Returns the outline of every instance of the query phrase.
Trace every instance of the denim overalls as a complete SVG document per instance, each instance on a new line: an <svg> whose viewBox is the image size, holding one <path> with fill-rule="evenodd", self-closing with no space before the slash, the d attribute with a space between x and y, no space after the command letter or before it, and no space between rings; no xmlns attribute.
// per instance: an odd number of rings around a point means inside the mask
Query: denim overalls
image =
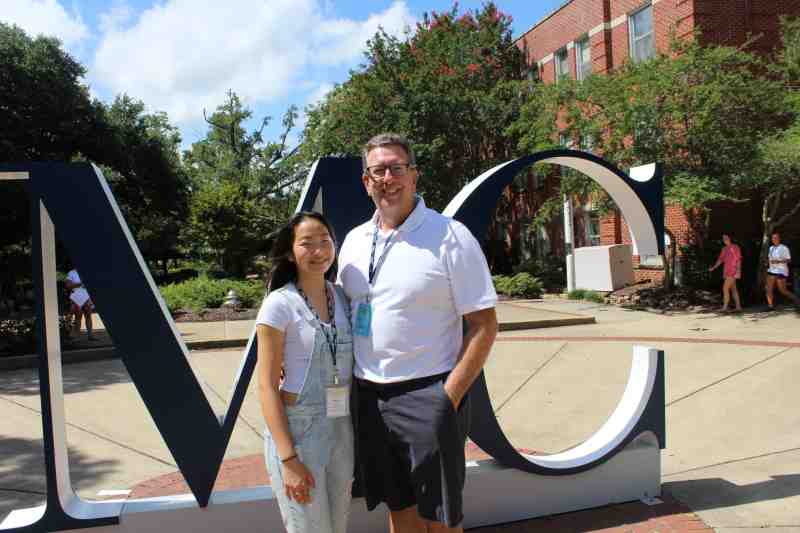
<svg viewBox="0 0 800 533"><path fill-rule="evenodd" d="M311 503L299 504L286 496L282 475L282 465L274 442L268 430L265 431L265 457L273 491L278 502L287 533L346 533L354 470L354 440L351 416L328 418L326 412L326 386L333 382L333 368L330 351L324 333L319 329L313 316L298 293L283 289L285 298L306 317L299 328L311 328L315 331L313 352L301 390L294 405L284 407L293 443L300 460L312 472L316 486L310 491ZM341 384L352 384L353 350L351 327L349 321L345 324L337 324L337 364ZM340 288L336 286L336 300L349 312L349 304Z"/></svg>

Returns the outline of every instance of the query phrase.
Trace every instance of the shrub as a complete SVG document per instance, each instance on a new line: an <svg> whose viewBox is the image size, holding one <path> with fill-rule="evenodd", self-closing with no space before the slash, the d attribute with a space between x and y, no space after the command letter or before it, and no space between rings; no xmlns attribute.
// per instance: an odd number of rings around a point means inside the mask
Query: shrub
<svg viewBox="0 0 800 533"><path fill-rule="evenodd" d="M494 275L492 279L497 293L507 295L509 283L511 278L509 276L499 275Z"/></svg>
<svg viewBox="0 0 800 533"><path fill-rule="evenodd" d="M594 291L590 290L586 292L584 298L585 300L597 303L605 303L605 297L601 294Z"/></svg>
<svg viewBox="0 0 800 533"><path fill-rule="evenodd" d="M514 269L515 274L526 272L539 279L546 290L550 292L556 291L560 292L566 285L566 268L564 259L553 255L549 255L541 259L537 258L530 258L518 264Z"/></svg>
<svg viewBox="0 0 800 533"><path fill-rule="evenodd" d="M571 300L581 300L585 298L587 290L581 288L577 288L568 292L567 298Z"/></svg>
<svg viewBox="0 0 800 533"><path fill-rule="evenodd" d="M605 297L601 294L595 291L581 288L576 288L568 293L567 297L571 300L584 300L593 302L598 303L605 303Z"/></svg>
<svg viewBox="0 0 800 533"><path fill-rule="evenodd" d="M540 280L527 273L523 272L512 277L502 276L492 276L497 292L511 297L524 298L537 298L541 297L543 291L543 287Z"/></svg>
<svg viewBox="0 0 800 533"><path fill-rule="evenodd" d="M0 320L0 357L31 354L36 352L36 318L29 318L27 319L12 319ZM59 331L62 343L66 343L69 331L69 325L64 317L59 317Z"/></svg>
<svg viewBox="0 0 800 533"><path fill-rule="evenodd" d="M180 283L167 285L160 287L161 293L170 312L174 312L180 309L189 309L195 312L208 308L217 308L221 306L229 290L233 289L238 295L243 307L251 308L258 305L263 297L266 289L261 281L253 281L222 279L212 279L208 277L203 276Z"/></svg>

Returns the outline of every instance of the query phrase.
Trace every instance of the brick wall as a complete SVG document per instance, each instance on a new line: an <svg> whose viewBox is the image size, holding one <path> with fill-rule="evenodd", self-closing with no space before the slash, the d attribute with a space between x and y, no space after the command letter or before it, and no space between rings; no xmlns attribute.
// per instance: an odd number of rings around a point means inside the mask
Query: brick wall
<svg viewBox="0 0 800 533"><path fill-rule="evenodd" d="M779 15L800 15L800 0L653 0L652 4L656 50L667 52L673 28L678 37L687 38L697 28L701 28L700 42L739 46L744 43L750 35L755 37L752 50L766 54L770 53L780 44ZM550 55L589 33L592 52L593 72L604 72L622 65L629 57L628 15L649 4L649 0L572 0L533 27L517 40L517 45L526 49L530 64L546 60L541 67L540 77L546 84L555 81L555 64ZM571 73L575 76L575 51L573 47L569 51Z"/></svg>

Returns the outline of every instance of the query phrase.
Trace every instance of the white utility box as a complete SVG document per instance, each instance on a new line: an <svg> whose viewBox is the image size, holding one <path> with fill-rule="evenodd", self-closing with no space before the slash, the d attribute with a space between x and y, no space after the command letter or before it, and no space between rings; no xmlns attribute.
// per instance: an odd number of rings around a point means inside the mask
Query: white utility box
<svg viewBox="0 0 800 533"><path fill-rule="evenodd" d="M627 244L617 244L613 245L575 248L575 284L577 288L608 292L633 284L634 278L631 246Z"/></svg>

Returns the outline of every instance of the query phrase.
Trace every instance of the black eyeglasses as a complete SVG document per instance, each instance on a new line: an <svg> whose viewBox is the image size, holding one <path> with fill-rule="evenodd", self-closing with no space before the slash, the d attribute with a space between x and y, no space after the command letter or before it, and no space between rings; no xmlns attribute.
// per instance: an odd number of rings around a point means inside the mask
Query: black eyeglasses
<svg viewBox="0 0 800 533"><path fill-rule="evenodd" d="M373 181L380 182L385 181L387 169L394 176L399 177L403 177L407 174L409 169L416 166L405 162L404 164L395 164L387 166L382 165L378 165L367 167L367 173Z"/></svg>

